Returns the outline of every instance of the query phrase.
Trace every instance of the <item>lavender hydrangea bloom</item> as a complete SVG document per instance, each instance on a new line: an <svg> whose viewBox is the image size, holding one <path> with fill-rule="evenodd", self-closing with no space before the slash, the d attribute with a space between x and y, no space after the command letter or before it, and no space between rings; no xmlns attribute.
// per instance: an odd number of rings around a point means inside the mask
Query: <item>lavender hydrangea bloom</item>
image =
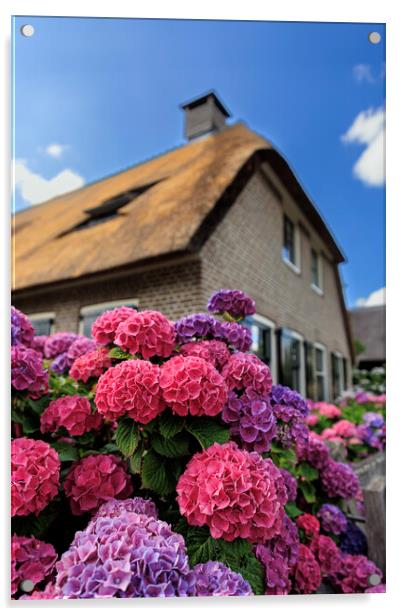
<svg viewBox="0 0 402 616"><path fill-rule="evenodd" d="M59 332L49 336L45 343L44 348L44 354L46 358L51 359L55 358L59 355L63 353L67 352L71 344L78 338L77 334L66 332Z"/></svg>
<svg viewBox="0 0 402 616"><path fill-rule="evenodd" d="M220 289L211 296L208 302L208 311L217 314L223 314L226 312L234 318L240 318L253 315L256 311L255 303L253 299L240 290Z"/></svg>
<svg viewBox="0 0 402 616"><path fill-rule="evenodd" d="M101 505L92 520L102 517L114 518L126 513L135 512L133 513L142 514L157 519L158 513L156 506L152 500L139 497L134 497L132 498L120 500L116 499L112 499Z"/></svg>
<svg viewBox="0 0 402 616"><path fill-rule="evenodd" d="M349 520L347 520L347 525L346 530L340 537L340 542L339 546L341 551L353 555L367 555L368 551L368 546L366 537L363 531L355 524Z"/></svg>
<svg viewBox="0 0 402 616"><path fill-rule="evenodd" d="M288 501L295 501L297 494L297 481L295 477L287 470L283 468L279 468L280 471L284 480L288 496Z"/></svg>
<svg viewBox="0 0 402 616"><path fill-rule="evenodd" d="M301 417L307 417L309 413L309 408L304 398L296 391L286 386L280 385L275 385L271 391L271 397L273 404L281 405L288 409L288 418L292 418L292 410L297 410ZM286 411L284 410L281 412L285 415Z"/></svg>
<svg viewBox="0 0 402 616"><path fill-rule="evenodd" d="M182 344L188 342L194 338L204 338L208 337L219 338L223 338L222 324L212 316L206 313L199 313L189 315L177 321L174 325L178 342Z"/></svg>
<svg viewBox="0 0 402 616"><path fill-rule="evenodd" d="M336 506L331 504L323 504L317 513L317 516L320 521L321 527L325 532L331 533L335 535L339 535L346 531L348 522L346 517L342 511Z"/></svg>
<svg viewBox="0 0 402 616"><path fill-rule="evenodd" d="M50 370L58 374L62 374L66 372L70 366L70 363L68 359L67 352L66 352L59 354L53 361L50 366Z"/></svg>
<svg viewBox="0 0 402 616"><path fill-rule="evenodd" d="M308 440L305 442L300 442L296 444L297 457L299 461L306 461L319 471L323 470L328 465L330 458L330 451L327 445L316 437L309 436Z"/></svg>
<svg viewBox="0 0 402 616"><path fill-rule="evenodd" d="M363 415L363 422L368 425L371 427L369 428L377 429L382 428L382 427L385 423L385 421L382 415L378 413L372 412L368 412Z"/></svg>
<svg viewBox="0 0 402 616"><path fill-rule="evenodd" d="M33 340L31 344L31 348L32 348L43 355L44 351L44 347L48 337L47 335L40 335L38 336L34 336Z"/></svg>
<svg viewBox="0 0 402 616"><path fill-rule="evenodd" d="M198 564L194 567L193 572L196 576L195 585L195 596L246 596L253 595L250 585L240 574L233 571L220 562L212 561L205 562L207 563Z"/></svg>
<svg viewBox="0 0 402 616"><path fill-rule="evenodd" d="M252 336L250 330L246 327L234 322L225 322L220 324L220 328L216 333L215 337L222 338L235 349L242 352L247 352L251 348L252 342Z"/></svg>
<svg viewBox="0 0 402 616"><path fill-rule="evenodd" d="M13 387L17 390L22 391L27 390L31 393L31 397L39 397L48 391L48 373L44 368L42 362L42 356L36 351L23 345L15 345L11 351L11 382Z"/></svg>
<svg viewBox="0 0 402 616"><path fill-rule="evenodd" d="M68 360L71 368L72 363L79 357L84 354L91 351L95 350L98 346L96 342L84 336L78 336L71 344L68 349L67 354Z"/></svg>
<svg viewBox="0 0 402 616"><path fill-rule="evenodd" d="M69 550L63 554L57 566L56 590L65 598L110 598L188 596L194 596L196 575L190 570L183 537L173 532L168 524L145 515L131 512L112 518L102 517L92 520L84 531L77 532Z"/></svg>
<svg viewBox="0 0 402 616"><path fill-rule="evenodd" d="M336 462L331 458L328 463L322 471L321 470L320 478L323 488L329 497L339 497L349 499L354 498L358 495L360 487L358 478L356 474L348 464L340 462Z"/></svg>
<svg viewBox="0 0 402 616"><path fill-rule="evenodd" d="M222 420L230 426L230 434L241 446L249 451L256 451L259 453L267 452L270 448L271 441L276 436L276 419L271 407L270 400L268 396L259 395L249 388L240 398L234 391L229 393L227 402L222 413Z"/></svg>
<svg viewBox="0 0 402 616"><path fill-rule="evenodd" d="M308 436L308 428L305 419L309 413L308 407L305 401L299 393L287 387L280 385L275 385L271 391L271 403L278 422L278 427L277 438L283 448L288 448L294 444L306 442Z"/></svg>
<svg viewBox="0 0 402 616"><path fill-rule="evenodd" d="M34 329L31 323L26 315L19 310L12 306L11 307L11 342L12 346L23 345L27 347L31 346L32 341L34 337Z"/></svg>

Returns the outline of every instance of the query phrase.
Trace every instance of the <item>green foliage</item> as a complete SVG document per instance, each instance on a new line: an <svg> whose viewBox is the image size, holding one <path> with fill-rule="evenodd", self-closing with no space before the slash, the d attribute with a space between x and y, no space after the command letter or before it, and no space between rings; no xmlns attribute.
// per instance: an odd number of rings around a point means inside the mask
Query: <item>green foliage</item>
<svg viewBox="0 0 402 616"><path fill-rule="evenodd" d="M305 500L308 504L312 504L315 503L316 499L316 490L314 485L308 481L300 481L299 484L299 488L301 491Z"/></svg>
<svg viewBox="0 0 402 616"><path fill-rule="evenodd" d="M229 429L223 426L214 419L207 417L188 417L186 420L185 429L196 438L201 447L205 449L216 443L224 444L230 440Z"/></svg>
<svg viewBox="0 0 402 616"><path fill-rule="evenodd" d="M52 443L52 447L56 450L60 458L61 462L73 462L79 460L79 454L75 445L71 443L62 441L57 441Z"/></svg>
<svg viewBox="0 0 402 616"><path fill-rule="evenodd" d="M135 475L136 474L140 474L142 466L143 448L140 446L134 453L129 460L129 468L131 473Z"/></svg>
<svg viewBox="0 0 402 616"><path fill-rule="evenodd" d="M152 449L145 454L143 459L141 473L142 487L151 490L160 496L165 496L173 492L176 486L175 466L174 464L170 465L168 460L158 455Z"/></svg>
<svg viewBox="0 0 402 616"><path fill-rule="evenodd" d="M154 450L159 454L168 458L177 458L189 454L189 438L187 434L181 433L171 438L167 438L157 433L152 436L151 444Z"/></svg>
<svg viewBox="0 0 402 616"><path fill-rule="evenodd" d="M301 462L297 467L296 472L297 476L304 479L308 481L313 481L319 478L319 472L314 468L306 462Z"/></svg>
<svg viewBox="0 0 402 616"><path fill-rule="evenodd" d="M363 370L355 369L353 373L353 384L358 388L374 394L383 394L386 390L386 371L385 366L371 369L372 370Z"/></svg>
<svg viewBox="0 0 402 616"><path fill-rule="evenodd" d="M297 507L297 505L293 502L288 502L285 506L285 510L288 516L292 519L293 519L297 517L303 513L303 511Z"/></svg>
<svg viewBox="0 0 402 616"><path fill-rule="evenodd" d="M118 421L118 427L116 431L116 444L120 452L126 457L131 457L138 446L140 437L138 426L131 418L125 417Z"/></svg>
<svg viewBox="0 0 402 616"><path fill-rule="evenodd" d="M162 436L166 438L171 438L180 432L181 432L184 427L185 421L185 417L181 417L173 414L169 411L165 410L159 417L159 430Z"/></svg>
<svg viewBox="0 0 402 616"><path fill-rule="evenodd" d="M113 359L124 360L134 359L135 356L122 350L122 349L118 347L114 347L109 351L108 356Z"/></svg>

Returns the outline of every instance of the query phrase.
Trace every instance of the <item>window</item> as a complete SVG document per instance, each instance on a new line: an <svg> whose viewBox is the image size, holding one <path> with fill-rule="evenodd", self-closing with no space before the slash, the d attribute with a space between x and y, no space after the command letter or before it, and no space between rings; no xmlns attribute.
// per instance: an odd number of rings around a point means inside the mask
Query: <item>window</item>
<svg viewBox="0 0 402 616"><path fill-rule="evenodd" d="M339 353L331 353L331 361L332 383L332 395L333 401L340 397L345 389L345 365L343 356Z"/></svg>
<svg viewBox="0 0 402 616"><path fill-rule="evenodd" d="M54 329L55 313L37 313L28 315L29 318L35 331L35 336L44 335L49 335L53 333Z"/></svg>
<svg viewBox="0 0 402 616"><path fill-rule="evenodd" d="M280 349L281 371L281 383L298 391L305 396L305 354L302 336L291 330L283 329L280 333Z"/></svg>
<svg viewBox="0 0 402 616"><path fill-rule="evenodd" d="M296 273L300 273L300 247L299 242L300 242L298 229L288 216L284 215L284 230L282 254L282 258L285 263L293 269Z"/></svg>
<svg viewBox="0 0 402 616"><path fill-rule="evenodd" d="M311 285L314 290L320 294L324 293L323 292L323 283L322 266L322 262L321 255L313 248L311 248Z"/></svg>
<svg viewBox="0 0 402 616"><path fill-rule="evenodd" d="M80 316L79 333L88 337L91 337L91 327L96 318L106 311L111 310L117 307L124 306L134 308L138 308L138 300L132 299L128 299L124 300L118 300L110 302L101 303L83 307L80 312Z"/></svg>
<svg viewBox="0 0 402 616"><path fill-rule="evenodd" d="M252 317L246 317L244 324L251 330L252 338L252 342L251 351L263 360L270 368L274 382L277 380L276 363L275 332L275 324L271 321L259 315L255 315Z"/></svg>
<svg viewBox="0 0 402 616"><path fill-rule="evenodd" d="M317 343L314 346L314 371L315 391L315 395L314 399L318 401L327 400L327 381L326 358L326 351L325 347Z"/></svg>

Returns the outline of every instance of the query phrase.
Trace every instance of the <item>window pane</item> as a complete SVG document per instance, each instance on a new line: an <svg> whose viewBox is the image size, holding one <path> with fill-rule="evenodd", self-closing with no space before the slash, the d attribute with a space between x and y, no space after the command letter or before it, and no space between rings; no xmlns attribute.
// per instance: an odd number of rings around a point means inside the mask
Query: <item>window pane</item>
<svg viewBox="0 0 402 616"><path fill-rule="evenodd" d="M291 262L295 264L295 237L294 226L292 222L289 218L285 216L284 219L284 235L283 256Z"/></svg>
<svg viewBox="0 0 402 616"><path fill-rule="evenodd" d="M319 372L323 372L324 368L323 353L322 349L315 348L316 366L316 371Z"/></svg>
<svg viewBox="0 0 402 616"><path fill-rule="evenodd" d="M258 325L252 324L250 330L251 328L252 342L251 351L254 353L259 354L260 348L260 329L259 329Z"/></svg>
<svg viewBox="0 0 402 616"><path fill-rule="evenodd" d="M319 274L318 256L317 252L313 249L311 249L311 270L312 282L315 286L319 288L320 287Z"/></svg>
<svg viewBox="0 0 402 616"><path fill-rule="evenodd" d="M300 341L292 337L285 333L282 333L282 346L281 350L282 356L282 378L283 384L299 391L300 390L301 382L300 373L301 345Z"/></svg>
<svg viewBox="0 0 402 616"><path fill-rule="evenodd" d="M38 318L40 319L30 319L33 327L34 327L36 336L43 335L50 335L53 322L53 319L49 318L42 318L44 319Z"/></svg>
<svg viewBox="0 0 402 616"><path fill-rule="evenodd" d="M323 401L325 398L325 385L324 376L322 375L317 375L316 378L317 398L318 401Z"/></svg>

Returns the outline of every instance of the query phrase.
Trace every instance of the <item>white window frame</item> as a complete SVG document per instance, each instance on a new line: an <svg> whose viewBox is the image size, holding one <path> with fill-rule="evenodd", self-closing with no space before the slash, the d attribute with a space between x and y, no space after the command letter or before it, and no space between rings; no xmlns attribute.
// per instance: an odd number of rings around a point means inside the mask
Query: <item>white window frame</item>
<svg viewBox="0 0 402 616"><path fill-rule="evenodd" d="M304 398L306 395L306 362L304 341L305 341L304 337L296 331L291 329L287 327L283 327L283 331L291 337L300 341L301 354L300 355L301 366L300 371L300 393Z"/></svg>
<svg viewBox="0 0 402 616"><path fill-rule="evenodd" d="M271 348L272 356L271 365L269 366L274 384L278 383L277 382L277 353L275 331L276 333L276 324L271 320L257 313L252 316L252 320L257 322L264 326L264 325L270 328L271 344ZM254 324L252 321L251 326Z"/></svg>
<svg viewBox="0 0 402 616"><path fill-rule="evenodd" d="M54 312L42 312L40 313L33 313L27 314L27 317L31 320L51 320L50 333L49 335L52 335L55 331L55 323L56 313Z"/></svg>
<svg viewBox="0 0 402 616"><path fill-rule="evenodd" d="M342 353L336 351L332 351L332 353L340 362L340 368L339 372L340 378L340 394L338 395L342 396L346 389L345 383L344 380L343 359L347 359L342 355Z"/></svg>
<svg viewBox="0 0 402 616"><path fill-rule="evenodd" d="M103 310L103 312L129 304L134 304L137 308L139 304L138 299L134 298L127 298L123 300L110 301L87 305L81 307L79 317L79 334L83 335L84 327L84 321L83 317L95 311Z"/></svg>
<svg viewBox="0 0 402 616"><path fill-rule="evenodd" d="M298 223L286 212L283 212L283 229L281 247L281 251L282 261L295 273L299 275L301 274L301 248L300 231ZM284 254L284 237L285 217L293 224L294 232L294 236L295 258L296 262L294 263L287 258Z"/></svg>
<svg viewBox="0 0 402 616"><path fill-rule="evenodd" d="M311 288L320 296L324 295L323 269L322 255L314 246L310 246L310 276L312 276L312 250L317 254L317 265L318 271L319 287L311 280Z"/></svg>
<svg viewBox="0 0 402 616"><path fill-rule="evenodd" d="M327 401L328 399L328 361L327 350L325 346L320 343L316 342L312 345L314 346L314 350L317 349L323 352L323 371L317 371L316 366L316 358L314 354L314 379L316 379L316 376L319 375L324 377L324 400Z"/></svg>

